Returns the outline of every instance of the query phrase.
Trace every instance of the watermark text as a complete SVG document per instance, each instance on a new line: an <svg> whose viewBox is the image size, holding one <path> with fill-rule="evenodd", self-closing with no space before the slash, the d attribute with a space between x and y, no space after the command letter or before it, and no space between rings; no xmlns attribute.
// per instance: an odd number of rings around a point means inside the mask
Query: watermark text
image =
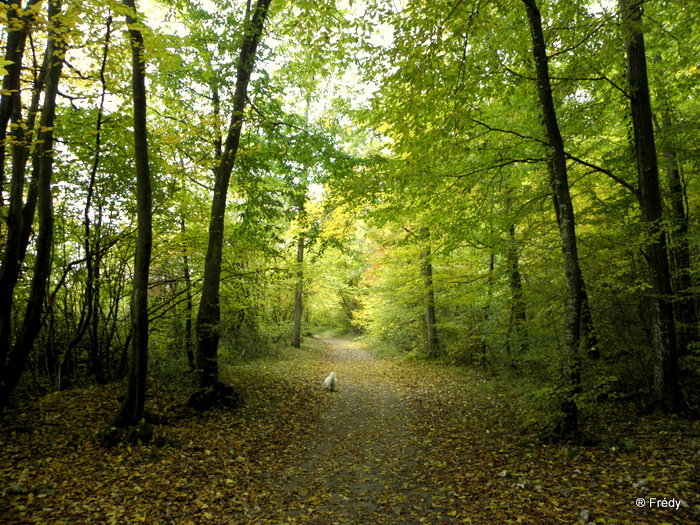
<svg viewBox="0 0 700 525"><path fill-rule="evenodd" d="M642 508L646 507L653 508L671 508L677 510L680 508L682 501L681 499L669 498L671 499L654 497L646 498L640 497L635 500L636 507Z"/></svg>

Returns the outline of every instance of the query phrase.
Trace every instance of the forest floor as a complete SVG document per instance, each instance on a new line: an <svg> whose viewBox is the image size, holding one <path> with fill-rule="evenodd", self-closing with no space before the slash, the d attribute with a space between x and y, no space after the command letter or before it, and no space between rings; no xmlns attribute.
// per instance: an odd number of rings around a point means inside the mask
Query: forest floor
<svg viewBox="0 0 700 525"><path fill-rule="evenodd" d="M615 406L611 414L587 421L588 429L600 438L595 446L543 444L532 427L522 426L523 416L508 387L467 369L407 360L376 358L358 343L340 339L308 340L300 350L222 370L222 378L242 391L246 404L236 411L214 410L200 414L183 407L189 385L182 377L152 381L147 409L169 416L169 425L156 427L154 442L104 449L95 442L94 434L115 412L123 385L78 388L23 401L4 415L0 439L0 523L95 524L386 524L453 523L490 524L575 524L585 510L591 523L648 524L695 524L700 522L700 424L680 418L639 417ZM321 383L332 369L338 374L338 391L326 393Z"/></svg>

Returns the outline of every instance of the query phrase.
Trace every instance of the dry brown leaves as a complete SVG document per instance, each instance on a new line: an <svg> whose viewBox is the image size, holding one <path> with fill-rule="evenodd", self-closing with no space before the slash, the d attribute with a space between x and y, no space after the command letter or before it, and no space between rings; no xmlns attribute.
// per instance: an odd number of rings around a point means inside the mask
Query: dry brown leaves
<svg viewBox="0 0 700 525"><path fill-rule="evenodd" d="M600 445L589 447L543 444L521 430L519 413L506 394L484 378L463 369L373 359L355 345L337 339L324 350L317 341L281 360L268 360L226 370L223 379L241 389L247 402L237 413L217 409L201 415L181 408L187 393L154 381L146 408L170 416L171 425L155 427L158 443L101 449L92 439L95 431L116 411L122 386L94 387L52 394L7 414L0 435L0 491L19 484L31 492L10 494L0 497L0 523L94 524L101 523L197 524L372 523L574 524L585 510L593 523L647 524L693 524L700 521L700 485L696 472L700 456L699 424L680 419L641 418L600 427ZM321 384L330 370L338 372L338 392L326 393ZM680 509L649 508L649 502L683 500ZM644 498L645 508L636 507L636 498Z"/></svg>

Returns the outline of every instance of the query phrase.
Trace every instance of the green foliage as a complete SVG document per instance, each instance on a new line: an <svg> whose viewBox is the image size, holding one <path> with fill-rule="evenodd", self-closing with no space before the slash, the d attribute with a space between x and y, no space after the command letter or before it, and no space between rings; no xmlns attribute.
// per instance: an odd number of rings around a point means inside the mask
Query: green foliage
<svg viewBox="0 0 700 525"><path fill-rule="evenodd" d="M219 328L223 361L272 354L290 337L296 279L296 238L305 236L303 333L360 333L404 354L425 356L427 347L421 228L429 228L440 360L523 377L522 390L531 396L533 418L556 414L559 400L573 396L582 412L596 412L605 399L647 397L653 368L650 298L644 251L654 238L639 224L625 82L623 43L615 14L582 1L541 3L558 115L567 150L581 264L598 339L599 361L589 360L583 347L582 393L566 391L563 323L565 287L560 240L547 177L547 146L536 95L528 29L521 0L386 3L273 2L274 13L252 81L226 215ZM75 381L93 374L97 355L108 379L124 375L135 223L134 175L128 44L121 2L70 3L65 20L70 45L55 126L54 209L56 220L49 308L32 361L38 371L57 381L62 361ZM197 2L166 0L139 11L147 55L149 142L154 194L154 246L149 300L152 372L170 374L189 369L185 346L194 336L206 247L213 174L229 115L247 2ZM675 305L698 292L699 163L695 141L698 130L698 21L692 9L648 1L644 18L662 172L676 162L681 172L688 233L668 213L663 225L672 253L687 245L691 267L681 269L672 257L676 286L686 274L691 285L672 298ZM682 359L688 400L698 398L697 336ZM35 253L31 243L12 307L17 313L26 305ZM27 59L22 75L22 104L26 114L39 64ZM33 45L38 49L48 34L45 7L38 5ZM88 258L94 270L94 307L87 322ZM6 218L10 153L7 149L0 210ZM4 249L7 224L0 225Z"/></svg>

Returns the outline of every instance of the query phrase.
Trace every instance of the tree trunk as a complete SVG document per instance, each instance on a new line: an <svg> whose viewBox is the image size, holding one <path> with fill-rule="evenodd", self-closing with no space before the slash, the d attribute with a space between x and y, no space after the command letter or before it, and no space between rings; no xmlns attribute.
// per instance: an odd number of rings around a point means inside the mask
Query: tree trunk
<svg viewBox="0 0 700 525"><path fill-rule="evenodd" d="M542 28L541 14L533 0L522 0L525 4L531 33L539 99L542 110L543 121L546 128L550 151L548 164L551 186L554 194L564 260L566 288L565 327L565 340L567 359L568 393L562 404L564 418L557 431L562 434L573 434L578 432L578 410L576 398L580 391L580 356L579 351L581 320L581 275L578 258L574 211L569 190L565 151L558 123L552 94L545 43Z"/></svg>
<svg viewBox="0 0 700 525"><path fill-rule="evenodd" d="M672 293L670 271L667 255L665 234L662 228L662 208L648 80L644 40L641 25L643 0L620 0L619 5L625 39L627 62L627 72L637 166L640 210L642 220L647 227L646 231L650 240L645 253L654 295L650 298L652 305L652 320L655 350L653 403L656 409L666 412L676 412L680 407L677 353L674 314L671 299Z"/></svg>
<svg viewBox="0 0 700 525"><path fill-rule="evenodd" d="M435 298L434 296L433 275L431 257L430 233L428 228L423 227L419 229L421 238L425 243L425 247L420 256L421 260L421 270L424 282L425 293L426 331L428 356L436 356L439 352L439 343L436 325Z"/></svg>
<svg viewBox="0 0 700 525"><path fill-rule="evenodd" d="M6 13L6 28L16 28L7 32L7 40L5 56L5 68L7 72L3 79L2 88L2 94L0 98L0 210L4 207L3 197L5 189L5 160L7 131L10 120L14 122L20 116L18 112L20 95L20 79L26 41L32 25L35 21L36 15L33 9L26 9L20 16L17 8L10 8ZM41 0L28 0L27 8L36 5Z"/></svg>
<svg viewBox="0 0 700 525"><path fill-rule="evenodd" d="M678 356L689 354L691 349L698 340L698 319L694 301L694 295L692 290L690 245L688 238L688 222L684 202L684 191L676 153L667 148L664 152L670 200L670 212L673 225L671 236L673 241L670 256L675 276L674 294L677 298L675 304L678 335ZM664 127L670 127L669 117L666 113L663 117Z"/></svg>
<svg viewBox="0 0 700 525"><path fill-rule="evenodd" d="M669 253L672 275L672 285L675 297L675 316L678 339L678 357L687 355L698 340L698 321L692 288L691 251L688 235L689 227L685 204L686 196L677 154L673 143L672 105L662 79L655 78L662 106L661 115L661 128L656 124L658 129L667 133L666 141L662 148L665 161L670 205L670 217L672 221L670 232L671 243ZM653 63L661 63L661 56L656 56Z"/></svg>
<svg viewBox="0 0 700 525"><path fill-rule="evenodd" d="M263 28L271 0L258 0L251 19L245 26L245 33L237 63L236 82L231 119L223 153L216 171L213 199L209 227L209 234L201 299L196 323L197 341L197 367L198 383L201 388L213 385L218 379L218 351L220 312L219 296L220 292L220 279L227 191L240 140L249 81L254 65L257 47L262 35Z"/></svg>
<svg viewBox="0 0 700 525"><path fill-rule="evenodd" d="M490 306L493 294L493 275L495 263L495 257L493 249L491 249L489 259L489 272L487 278L487 297L488 302L484 308L484 323L487 331L490 318ZM481 348L481 352L479 358L481 368L485 368L487 359L488 345L487 339L488 331L482 335Z"/></svg>
<svg viewBox="0 0 700 525"><path fill-rule="evenodd" d="M509 339L513 338L516 345L516 354L511 356L512 363L516 365L523 353L527 351L528 347L528 337L526 323L527 318L526 311L526 305L523 299L522 290L522 282L519 270L519 259L517 247L515 241L515 225L511 225L509 229L509 242L507 250L507 260L509 267L510 275L511 301L512 299L509 332ZM514 348L509 343L509 348Z"/></svg>
<svg viewBox="0 0 700 525"><path fill-rule="evenodd" d="M297 264L296 281L295 298L293 320L293 329L292 346L295 348L301 348L301 342L302 317L303 311L303 283L304 275L303 268L304 246L304 237L300 232L297 242L297 256L296 260Z"/></svg>
<svg viewBox="0 0 700 525"><path fill-rule="evenodd" d="M7 229L5 246L0 268L0 370L3 369L12 344L11 329L14 291L19 274L23 248L23 221L25 217L23 210L23 199L25 188L25 174L30 142L25 137L25 126L32 132L36 110L34 105L28 116L29 121L26 125L22 120L20 80L26 40L35 16L33 10L29 10L20 17L16 9L7 10L8 24L18 25L19 29L8 32L5 57L7 74L3 77L2 94L0 100L0 195L5 195L5 158L8 122L11 122L12 148L12 171L7 212L3 201L2 211ZM27 6L35 5L39 0L31 0ZM34 212L32 207L30 221L33 222Z"/></svg>
<svg viewBox="0 0 700 525"><path fill-rule="evenodd" d="M118 427L138 425L143 415L145 399L148 355L148 282L152 240L152 216L150 171L148 151L146 94L145 79L145 59L143 55L143 36L135 26L137 22L134 0L124 0L124 5L134 13L126 16L132 48L132 84L135 164L136 169L137 241L134 265L131 301L131 322L132 334L126 394L119 410L110 424Z"/></svg>
<svg viewBox="0 0 700 525"><path fill-rule="evenodd" d="M193 302L191 276L190 274L189 261L187 253L187 248L183 240L183 268L186 291L186 296L185 335L185 349L189 367L191 371L196 371L196 362L193 348L192 327ZM184 239L186 225L184 217L181 217L181 230Z"/></svg>
<svg viewBox="0 0 700 525"><path fill-rule="evenodd" d="M581 309L581 334L582 342L581 346L586 350L589 358L594 359L598 359L600 355L598 347L598 337L592 317L585 281L582 274L579 266L580 295ZM557 223L561 229L559 213L558 197L554 194L552 195Z"/></svg>
<svg viewBox="0 0 700 525"><path fill-rule="evenodd" d="M308 181L304 181L304 183L300 183L300 187L296 188L298 201L298 219L300 231L297 241L297 268L294 309L293 316L293 323L292 346L295 348L301 348L301 335L303 311L303 295L304 273L303 263L304 247L304 233L302 229L302 219L306 216L305 207ZM312 89L307 89L306 96L306 106L304 116L305 127L308 126L308 117L312 93Z"/></svg>
<svg viewBox="0 0 700 525"><path fill-rule="evenodd" d="M6 406L10 396L18 384L39 331L50 271L51 257L53 245L53 214L51 188L53 165L53 129L55 117L56 97L66 48L60 21L61 7L60 1L49 3L48 19L52 21L50 25L46 56L50 57L46 74L46 86L38 136L38 152L35 178L38 213L38 235L36 241L36 254L29 298L20 331L7 357L0 382L0 409Z"/></svg>
<svg viewBox="0 0 700 525"><path fill-rule="evenodd" d="M92 371L98 384L107 384L97 333L97 320L99 301L99 282L101 257L100 252L100 238L99 231L101 224L101 208L98 214L98 222L96 235L91 232L91 226L90 211L95 191L97 173L101 158L101 142L104 106L107 89L105 73L110 44L112 16L106 20L106 31L100 72L101 94L96 123L95 144L95 154L90 175L89 187L84 212L86 268L87 273L86 294L86 300L88 307L85 323L85 329L90 328L90 339L89 354ZM95 235L95 242L94 247L90 238Z"/></svg>

